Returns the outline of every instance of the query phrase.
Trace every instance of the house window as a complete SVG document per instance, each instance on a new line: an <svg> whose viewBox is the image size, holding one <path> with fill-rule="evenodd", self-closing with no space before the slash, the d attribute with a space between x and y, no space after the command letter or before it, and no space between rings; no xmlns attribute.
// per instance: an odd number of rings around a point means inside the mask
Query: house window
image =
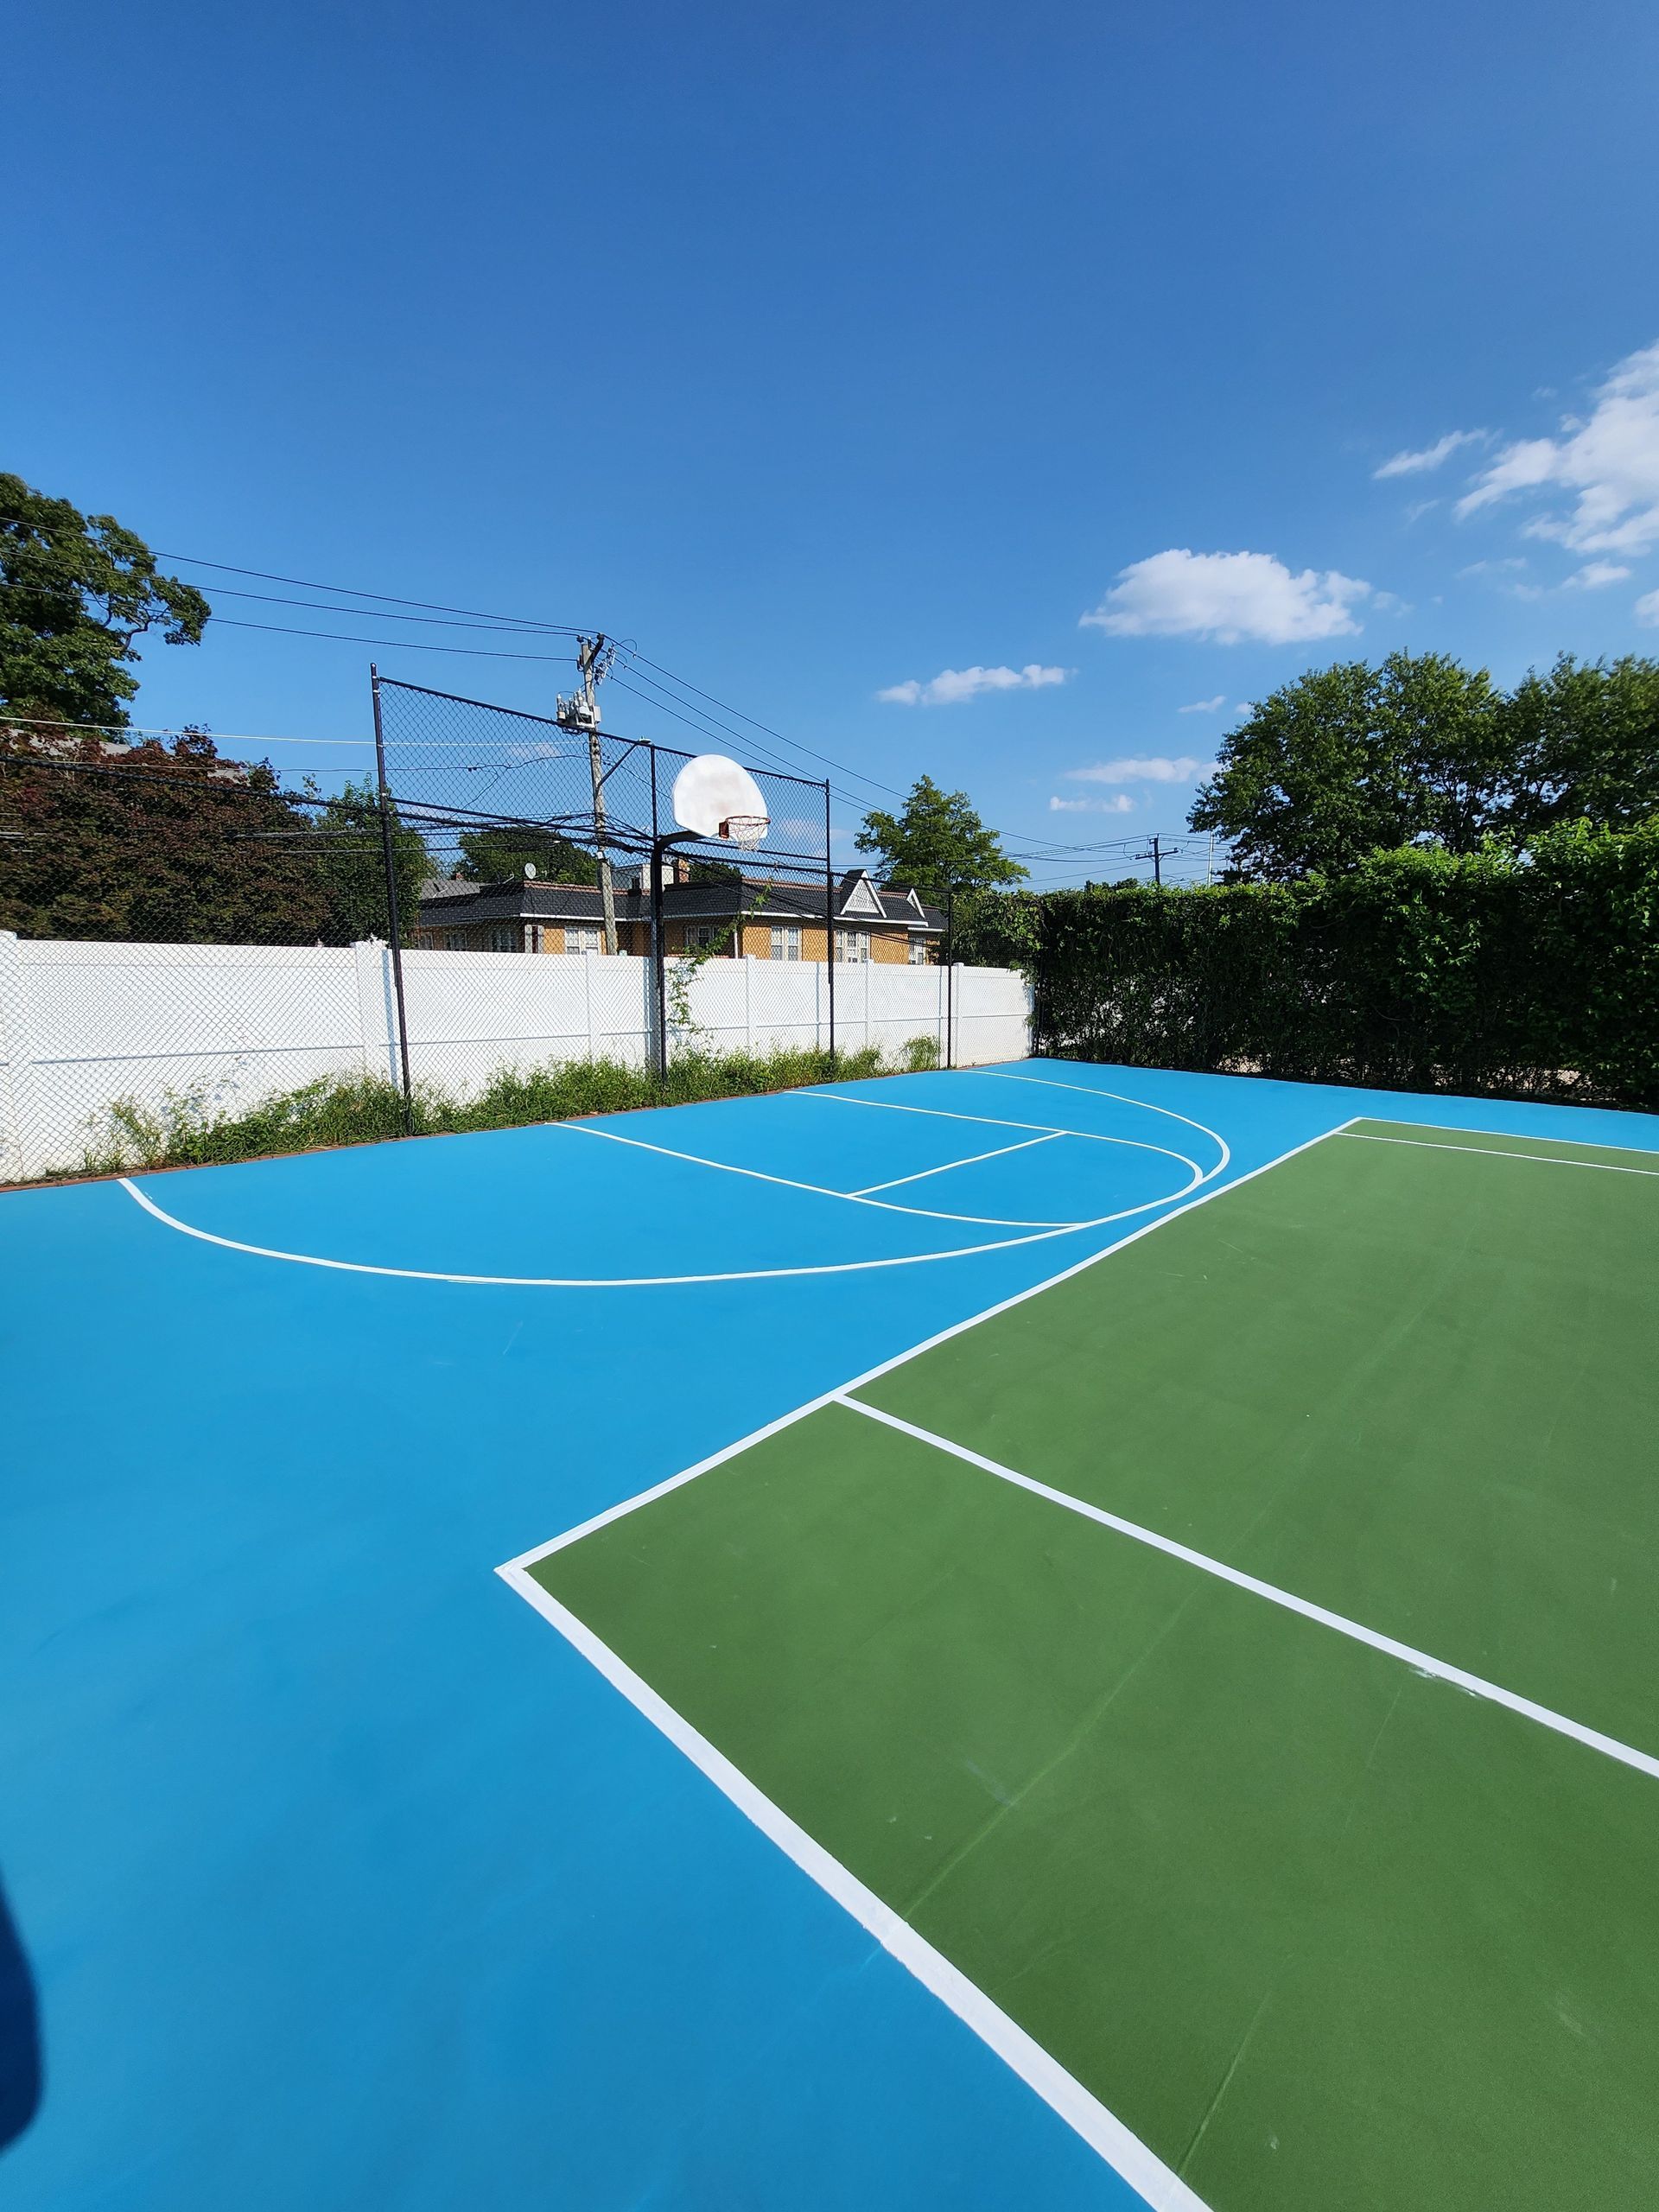
<svg viewBox="0 0 1659 2212"><path fill-rule="evenodd" d="M518 925L513 924L499 924L490 926L487 934L487 949L498 952L512 952L522 949L522 934Z"/></svg>
<svg viewBox="0 0 1659 2212"><path fill-rule="evenodd" d="M919 938L912 938L908 944L907 956L908 964L914 966L930 964L930 948L926 940Z"/></svg>
<svg viewBox="0 0 1659 2212"><path fill-rule="evenodd" d="M576 925L567 924L564 929L564 948L568 954L600 952L602 942L602 931L598 925Z"/></svg>
<svg viewBox="0 0 1659 2212"><path fill-rule="evenodd" d="M730 925L716 923L687 925L684 935L684 944L688 950L709 948L721 949L731 936Z"/></svg>
<svg viewBox="0 0 1659 2212"><path fill-rule="evenodd" d="M869 931L855 930L838 930L836 934L836 959L839 963L866 964L871 961L871 939Z"/></svg>
<svg viewBox="0 0 1659 2212"><path fill-rule="evenodd" d="M443 932L444 949L452 950L467 949L467 932L461 929L449 929Z"/></svg>
<svg viewBox="0 0 1659 2212"><path fill-rule="evenodd" d="M525 925L526 950L534 953L539 953L543 950L544 938L544 930L543 925L533 923Z"/></svg>
<svg viewBox="0 0 1659 2212"><path fill-rule="evenodd" d="M797 925L772 926L770 932L770 957L774 960L799 962L802 957L801 929Z"/></svg>

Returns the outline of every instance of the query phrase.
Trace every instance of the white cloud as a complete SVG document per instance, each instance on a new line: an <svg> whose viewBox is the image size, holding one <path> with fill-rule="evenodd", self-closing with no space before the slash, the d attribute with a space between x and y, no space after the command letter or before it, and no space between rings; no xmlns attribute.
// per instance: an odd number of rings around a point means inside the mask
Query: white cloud
<svg viewBox="0 0 1659 2212"><path fill-rule="evenodd" d="M1652 626L1659 626L1659 588L1643 595L1635 602L1633 611L1638 621Z"/></svg>
<svg viewBox="0 0 1659 2212"><path fill-rule="evenodd" d="M1274 644L1307 641L1353 632L1358 628L1349 610L1351 603L1369 596L1370 586L1333 571L1294 574L1273 556L1252 552L1198 554L1185 549L1170 549L1123 569L1097 609L1080 620L1116 635L1183 635L1208 637L1225 645L1246 639Z"/></svg>
<svg viewBox="0 0 1659 2212"><path fill-rule="evenodd" d="M1459 519L1514 493L1559 486L1578 494L1571 512L1539 516L1526 525L1526 535L1555 540L1579 551L1641 552L1659 539L1659 342L1618 363L1599 388L1589 418L1564 417L1560 436L1519 440L1504 448L1456 505Z"/></svg>
<svg viewBox="0 0 1659 2212"><path fill-rule="evenodd" d="M1126 814L1134 810L1135 802L1125 794L1120 793L1110 798L1077 798L1069 799L1052 795L1049 803L1050 811L1077 813Z"/></svg>
<svg viewBox="0 0 1659 2212"><path fill-rule="evenodd" d="M1633 572L1629 566L1604 561L1588 563L1566 580L1565 588L1592 590L1603 588L1629 578Z"/></svg>
<svg viewBox="0 0 1659 2212"><path fill-rule="evenodd" d="M1449 433L1429 447L1420 450L1406 450L1397 453L1371 472L1376 480L1428 473L1440 467L1456 451L1469 444L1485 442L1491 434L1484 429Z"/></svg>
<svg viewBox="0 0 1659 2212"><path fill-rule="evenodd" d="M1511 556L1507 558L1476 561L1456 572L1460 579L1515 572L1524 570L1529 565L1525 556Z"/></svg>
<svg viewBox="0 0 1659 2212"><path fill-rule="evenodd" d="M1063 683L1070 672L1065 669L1029 664L1018 670L1005 666L985 667L976 664L963 671L947 669L925 682L912 679L882 690L876 696L880 701L905 705L938 706L967 702L984 692L1041 689Z"/></svg>
<svg viewBox="0 0 1659 2212"><path fill-rule="evenodd" d="M1062 772L1065 780L1117 785L1133 782L1185 783L1211 772L1216 764L1190 756L1135 756L1117 758L1103 763Z"/></svg>
<svg viewBox="0 0 1659 2212"><path fill-rule="evenodd" d="M1209 699L1192 702L1179 708L1177 711L1182 715L1213 713L1221 709L1225 702L1225 694L1219 694Z"/></svg>

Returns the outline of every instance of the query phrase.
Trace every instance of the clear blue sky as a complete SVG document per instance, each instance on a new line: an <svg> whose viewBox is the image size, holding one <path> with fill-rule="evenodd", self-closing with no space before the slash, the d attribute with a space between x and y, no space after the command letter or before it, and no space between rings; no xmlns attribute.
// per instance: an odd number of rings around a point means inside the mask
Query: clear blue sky
<svg viewBox="0 0 1659 2212"><path fill-rule="evenodd" d="M1024 846L1178 830L1190 785L1238 702L1335 656L1442 647L1510 678L1556 654L1657 650L1659 402L1659 15L1647 0L1322 5L675 5L118 9L95 3L12 18L1 464L181 554L468 607L609 626L708 690L888 785L932 772ZM151 650L135 720L344 739L365 734L367 648L215 626L200 652ZM545 709L562 670L378 648L389 671ZM395 635L396 628L215 598L222 615ZM975 669L1047 675L927 704L933 679ZM630 699L612 721L672 741L687 733Z"/></svg>

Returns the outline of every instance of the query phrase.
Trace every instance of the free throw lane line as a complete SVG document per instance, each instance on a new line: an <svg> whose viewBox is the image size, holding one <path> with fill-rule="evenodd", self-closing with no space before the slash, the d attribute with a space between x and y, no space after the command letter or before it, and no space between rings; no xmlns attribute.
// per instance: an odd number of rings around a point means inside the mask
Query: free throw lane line
<svg viewBox="0 0 1659 2212"><path fill-rule="evenodd" d="M1054 1141L1063 1133L1055 1131L1023 1139L1011 1144L999 1147L982 1154L945 1162L851 1192L849 1196L861 1197L901 1186L933 1176L946 1173L959 1168Z"/></svg>
<svg viewBox="0 0 1659 2212"><path fill-rule="evenodd" d="M1659 1759L1524 1697L1133 1522L1053 1487L946 1438L842 1392L830 1402L936 1449L1076 1515L1408 1665L1419 1675L1436 1679L1510 1711L1654 1778L1659 1779Z"/></svg>

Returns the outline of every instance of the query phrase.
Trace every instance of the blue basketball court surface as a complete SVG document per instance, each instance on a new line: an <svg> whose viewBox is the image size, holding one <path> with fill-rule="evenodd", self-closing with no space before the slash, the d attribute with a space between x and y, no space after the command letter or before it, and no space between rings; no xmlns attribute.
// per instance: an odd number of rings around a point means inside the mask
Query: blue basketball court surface
<svg viewBox="0 0 1659 2212"><path fill-rule="evenodd" d="M1618 1342L1642 1342L1643 1210L1659 1207L1659 1119L1644 1116L1031 1060L613 1117L0 1194L0 1330L6 1376L0 1544L0 2200L25 2212L334 2212L348 2208L938 2209L1529 2202L1528 2167L1563 2202L1634 2203L1654 2139L1653 1980L1559 1999L1583 2032L1470 2063L1455 2091L1484 2145L1541 2101L1593 2190L1575 2199L1535 2147L1485 2196L1427 2080L1393 2135L1307 2069L1384 2064L1324 2027L1315 1974L1298 1986L1301 2042L1267 2049L1292 2000L1227 1930L1255 1922L1307 1773L1286 1770L1235 1824L1241 1889L1216 1854L1183 1902L1146 1871L1169 1857L1194 1780L1173 1725L1097 1749L1195 1622L1192 1589L1239 1614L1179 1679L1198 1743L1243 1741L1202 1704L1218 1675L1250 1675L1281 1756L1318 1773L1348 1839L1384 1732L1489 1783L1493 1835L1541 1792L1585 1807L1576 1853L1606 1850L1600 1895L1650 1959L1659 1718L1644 1647L1602 1584L1652 1593L1652 1532L1597 1499L1513 1537L1487 1484L1480 1539L1520 1563L1488 1627L1479 1544L1446 1577L1373 1519L1315 1548L1243 1484L1300 1431L1229 1469L1224 1438L1265 1432L1290 1401L1249 1402L1258 1361L1219 1368L1207 1284L1235 1248L1255 1255L1240 1298L1273 1306L1272 1191L1302 1249L1340 1213L1351 1249L1419 1208L1424 1268L1501 1328L1505 1286L1524 1281L1563 1330L1606 1282ZM958 1500L1015 1596L1058 1575L1084 1617L1129 1624L1107 1675L1071 1681L1029 1620L941 1551ZM1411 1340L1452 1403L1525 1389L1445 1321L1413 1311ZM1141 1421L1192 1446L1161 1496L1087 1488ZM1324 1315L1387 1277L1387 1257L1334 1275L1296 1320L1317 1427ZM1140 1287L1084 1357L1060 1299L1116 1271ZM1141 1320L1176 1363L1150 1414L1114 1355ZM899 1560L931 1609L903 1605L906 1631L963 1638L943 1672L896 1632L881 1578ZM1459 1986L1480 2012L1518 2002L1491 1954L1471 1936ZM1035 1376L1046 1403L1082 1389L1087 1412L1050 1447L1046 1413L998 1414ZM886 1389L925 1345L957 1360L925 1404ZM1402 1946L1333 1901L1332 1960ZM1099 1751L1083 1811L1042 1799L1083 1742ZM1637 1376L1608 1455L1641 1459L1648 1385ZM1517 1913L1548 1917L1544 1857L1513 1872ZM1165 1311L1163 1281L1200 1224L1211 1241ZM1077 1840L1098 1815L1115 1836L1109 1881ZM1020 1344L976 1332L1046 1313L1054 1331ZM1025 1839L977 1900L960 1872ZM1598 1596L1539 1596L1553 1558ZM1472 1925L1482 1908L1447 1891L1446 1929ZM1219 1932L1192 1938L1192 1897L1211 1901ZM1005 1728L1009 1682L1044 1685ZM1351 1707L1319 1704L1351 1665ZM1436 1562L1464 1539L1437 1520Z"/></svg>

